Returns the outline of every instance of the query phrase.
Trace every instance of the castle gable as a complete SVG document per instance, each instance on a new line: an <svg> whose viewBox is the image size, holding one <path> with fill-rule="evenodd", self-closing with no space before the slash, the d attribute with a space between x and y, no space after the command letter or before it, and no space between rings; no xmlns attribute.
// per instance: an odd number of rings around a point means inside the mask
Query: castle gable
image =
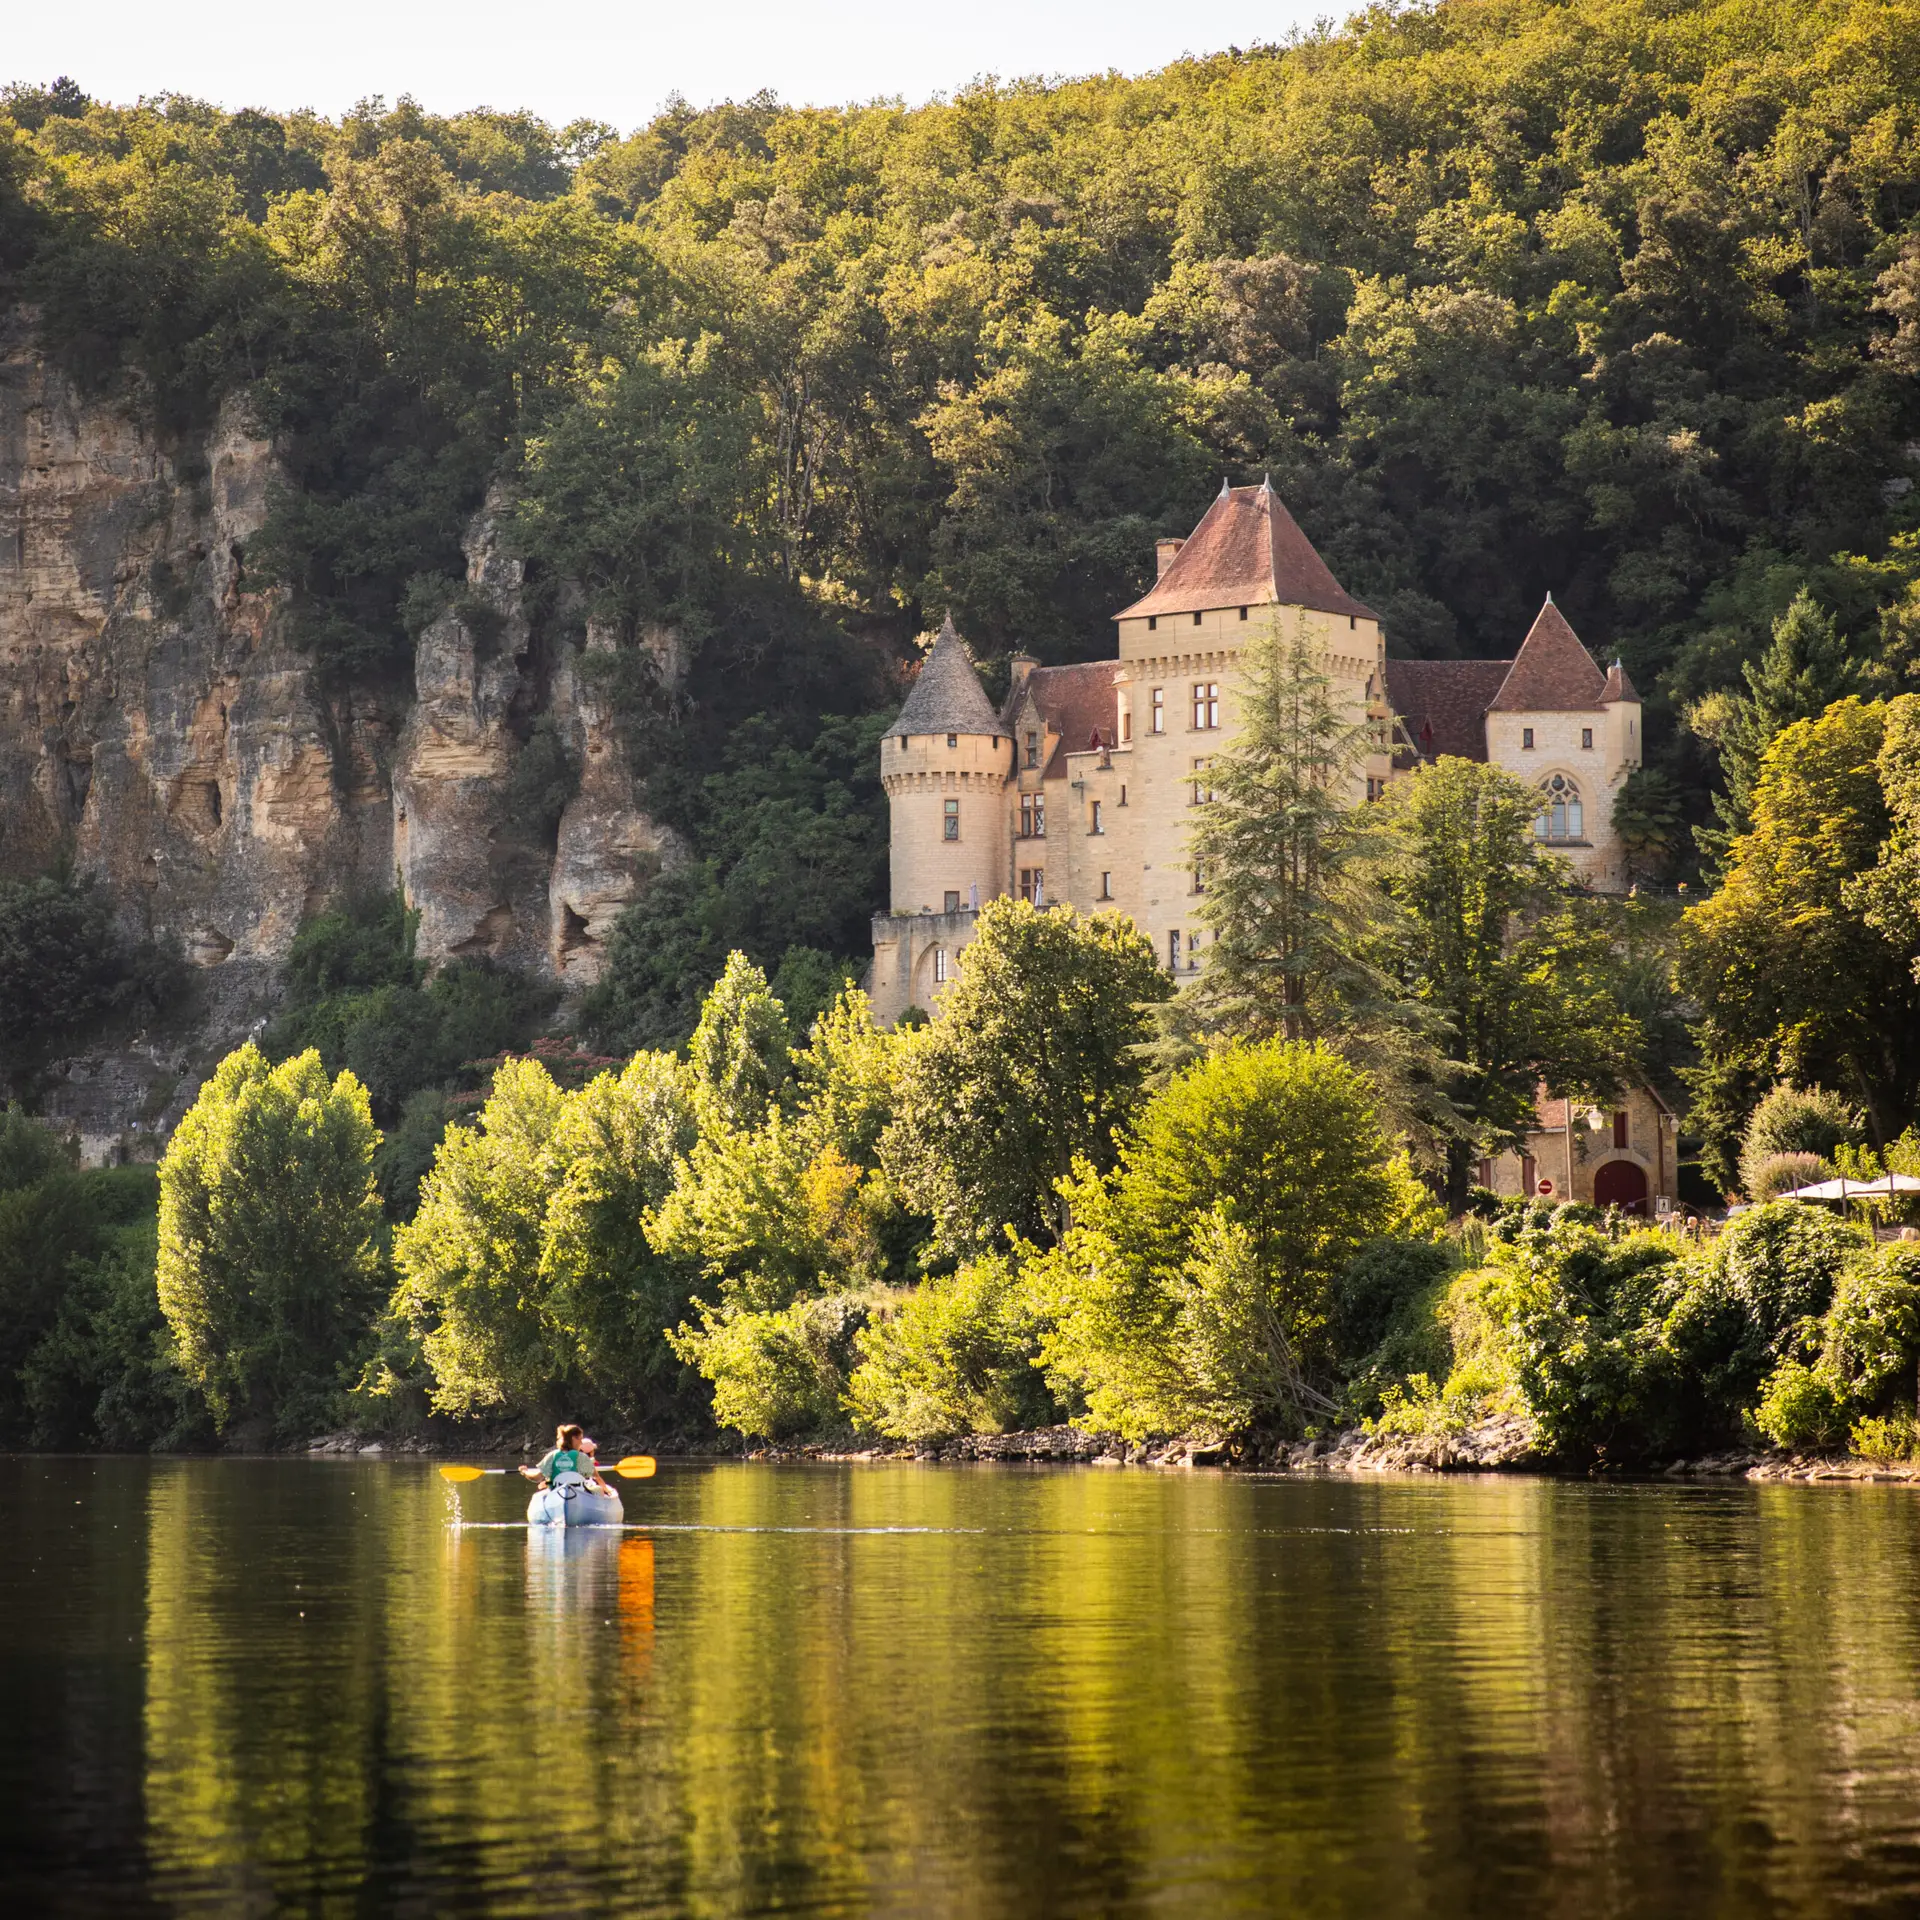
<svg viewBox="0 0 1920 1920"><path fill-rule="evenodd" d="M1119 619L1210 611L1233 606L1271 604L1294 606L1373 620L1378 616L1344 591L1273 490L1266 483L1256 488L1224 488L1194 531L1173 556L1150 593L1115 616Z"/></svg>
<svg viewBox="0 0 1920 1920"><path fill-rule="evenodd" d="M1598 710L1606 690L1607 679L1549 596L1487 710L1494 712L1578 712Z"/></svg>
<svg viewBox="0 0 1920 1920"><path fill-rule="evenodd" d="M1117 713L1115 683L1121 669L1118 661L1112 660L1033 670L1024 693L1042 717L1048 733L1057 737L1057 744L1048 765L1048 773L1064 771L1064 755L1116 743Z"/></svg>

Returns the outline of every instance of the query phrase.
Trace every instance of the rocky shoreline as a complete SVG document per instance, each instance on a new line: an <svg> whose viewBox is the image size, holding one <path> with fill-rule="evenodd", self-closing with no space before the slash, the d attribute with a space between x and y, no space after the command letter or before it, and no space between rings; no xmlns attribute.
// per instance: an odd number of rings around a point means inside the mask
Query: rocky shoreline
<svg viewBox="0 0 1920 1920"><path fill-rule="evenodd" d="M1531 1421L1504 1414L1449 1435L1373 1435L1353 1428L1327 1439L1247 1445L1186 1441L1142 1445L1068 1426L1000 1434L963 1436L936 1443L863 1445L854 1440L744 1449L721 1440L618 1436L602 1444L603 1458L648 1451L669 1459L743 1459L761 1462L899 1462L1211 1469L1251 1475L1320 1475L1498 1473L1564 1478L1567 1471L1537 1453ZM1636 1479L1816 1483L1920 1483L1920 1462L1875 1461L1853 1456L1805 1455L1758 1449L1733 1449L1712 1455L1650 1467L1619 1476ZM467 1457L493 1460L536 1457L541 1447L532 1439L489 1435L474 1445L450 1447L438 1438L380 1440L343 1432L315 1438L304 1450L311 1456Z"/></svg>

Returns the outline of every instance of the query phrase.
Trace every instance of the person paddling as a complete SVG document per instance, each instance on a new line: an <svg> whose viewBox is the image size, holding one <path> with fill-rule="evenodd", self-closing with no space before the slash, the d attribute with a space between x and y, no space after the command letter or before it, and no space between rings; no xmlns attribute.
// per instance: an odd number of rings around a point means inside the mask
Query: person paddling
<svg viewBox="0 0 1920 1920"><path fill-rule="evenodd" d="M597 1462L584 1443L583 1429L578 1425L569 1423L558 1426L555 1445L535 1467L520 1467L521 1474L544 1488L557 1485L562 1474L577 1474L598 1493L612 1492L600 1475Z"/></svg>

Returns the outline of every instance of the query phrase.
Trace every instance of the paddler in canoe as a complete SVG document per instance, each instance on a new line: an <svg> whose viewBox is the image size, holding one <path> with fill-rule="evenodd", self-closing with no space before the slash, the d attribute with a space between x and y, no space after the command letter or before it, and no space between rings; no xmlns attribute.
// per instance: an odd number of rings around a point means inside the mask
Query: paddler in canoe
<svg viewBox="0 0 1920 1920"><path fill-rule="evenodd" d="M542 1489L558 1486L562 1475L579 1475L596 1494L611 1495L613 1491L601 1477L593 1443L586 1441L581 1425L569 1423L558 1426L555 1445L534 1467L522 1466L519 1472Z"/></svg>

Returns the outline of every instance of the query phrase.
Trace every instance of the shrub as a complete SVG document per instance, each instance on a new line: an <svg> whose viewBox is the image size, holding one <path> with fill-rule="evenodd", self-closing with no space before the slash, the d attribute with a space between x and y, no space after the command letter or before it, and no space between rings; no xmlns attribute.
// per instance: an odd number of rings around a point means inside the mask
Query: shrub
<svg viewBox="0 0 1920 1920"><path fill-rule="evenodd" d="M1816 1154L1804 1152L1783 1152L1766 1155L1742 1173L1747 1189L1747 1198L1755 1204L1765 1204L1799 1188L1832 1178L1836 1170L1833 1165Z"/></svg>
<svg viewBox="0 0 1920 1920"><path fill-rule="evenodd" d="M1840 1096L1819 1087L1800 1089L1784 1083L1775 1086L1755 1108L1742 1137L1739 1170L1746 1197L1757 1202L1774 1197L1780 1188L1764 1194L1760 1191L1761 1175L1768 1162L1777 1155L1808 1155L1828 1163L1838 1146L1860 1140L1862 1127L1860 1114Z"/></svg>
<svg viewBox="0 0 1920 1920"><path fill-rule="evenodd" d="M773 1441L822 1430L839 1421L857 1332L864 1321L865 1305L842 1298L812 1298L769 1311L703 1309L700 1327L683 1326L666 1336L675 1351L713 1384L712 1412L717 1425Z"/></svg>
<svg viewBox="0 0 1920 1920"><path fill-rule="evenodd" d="M1789 1359L1782 1361L1768 1379L1754 1415L1755 1424L1778 1446L1795 1450L1818 1450L1836 1445L1848 1435L1847 1400L1824 1367Z"/></svg>
<svg viewBox="0 0 1920 1920"><path fill-rule="evenodd" d="M1336 1358L1350 1366L1374 1352L1415 1303L1429 1306L1453 1265L1446 1245L1439 1241L1383 1238L1366 1244L1334 1282L1330 1333Z"/></svg>
<svg viewBox="0 0 1920 1920"><path fill-rule="evenodd" d="M850 1383L846 1405L858 1424L898 1440L935 1440L962 1433L1000 1432L1049 1422L1058 1414L1034 1365L1039 1349L1039 1317L1017 1269L1005 1256L987 1256L925 1283L889 1315L869 1322L854 1338L859 1361Z"/></svg>
<svg viewBox="0 0 1920 1920"><path fill-rule="evenodd" d="M1863 1458L1891 1462L1910 1461L1920 1457L1920 1430L1911 1411L1903 1407L1883 1416L1870 1416L1855 1423L1849 1437L1850 1451Z"/></svg>
<svg viewBox="0 0 1920 1920"><path fill-rule="evenodd" d="M1472 1185L1468 1191L1465 1213L1469 1217L1491 1221L1499 1217L1503 1204L1502 1198L1493 1189L1479 1185Z"/></svg>

